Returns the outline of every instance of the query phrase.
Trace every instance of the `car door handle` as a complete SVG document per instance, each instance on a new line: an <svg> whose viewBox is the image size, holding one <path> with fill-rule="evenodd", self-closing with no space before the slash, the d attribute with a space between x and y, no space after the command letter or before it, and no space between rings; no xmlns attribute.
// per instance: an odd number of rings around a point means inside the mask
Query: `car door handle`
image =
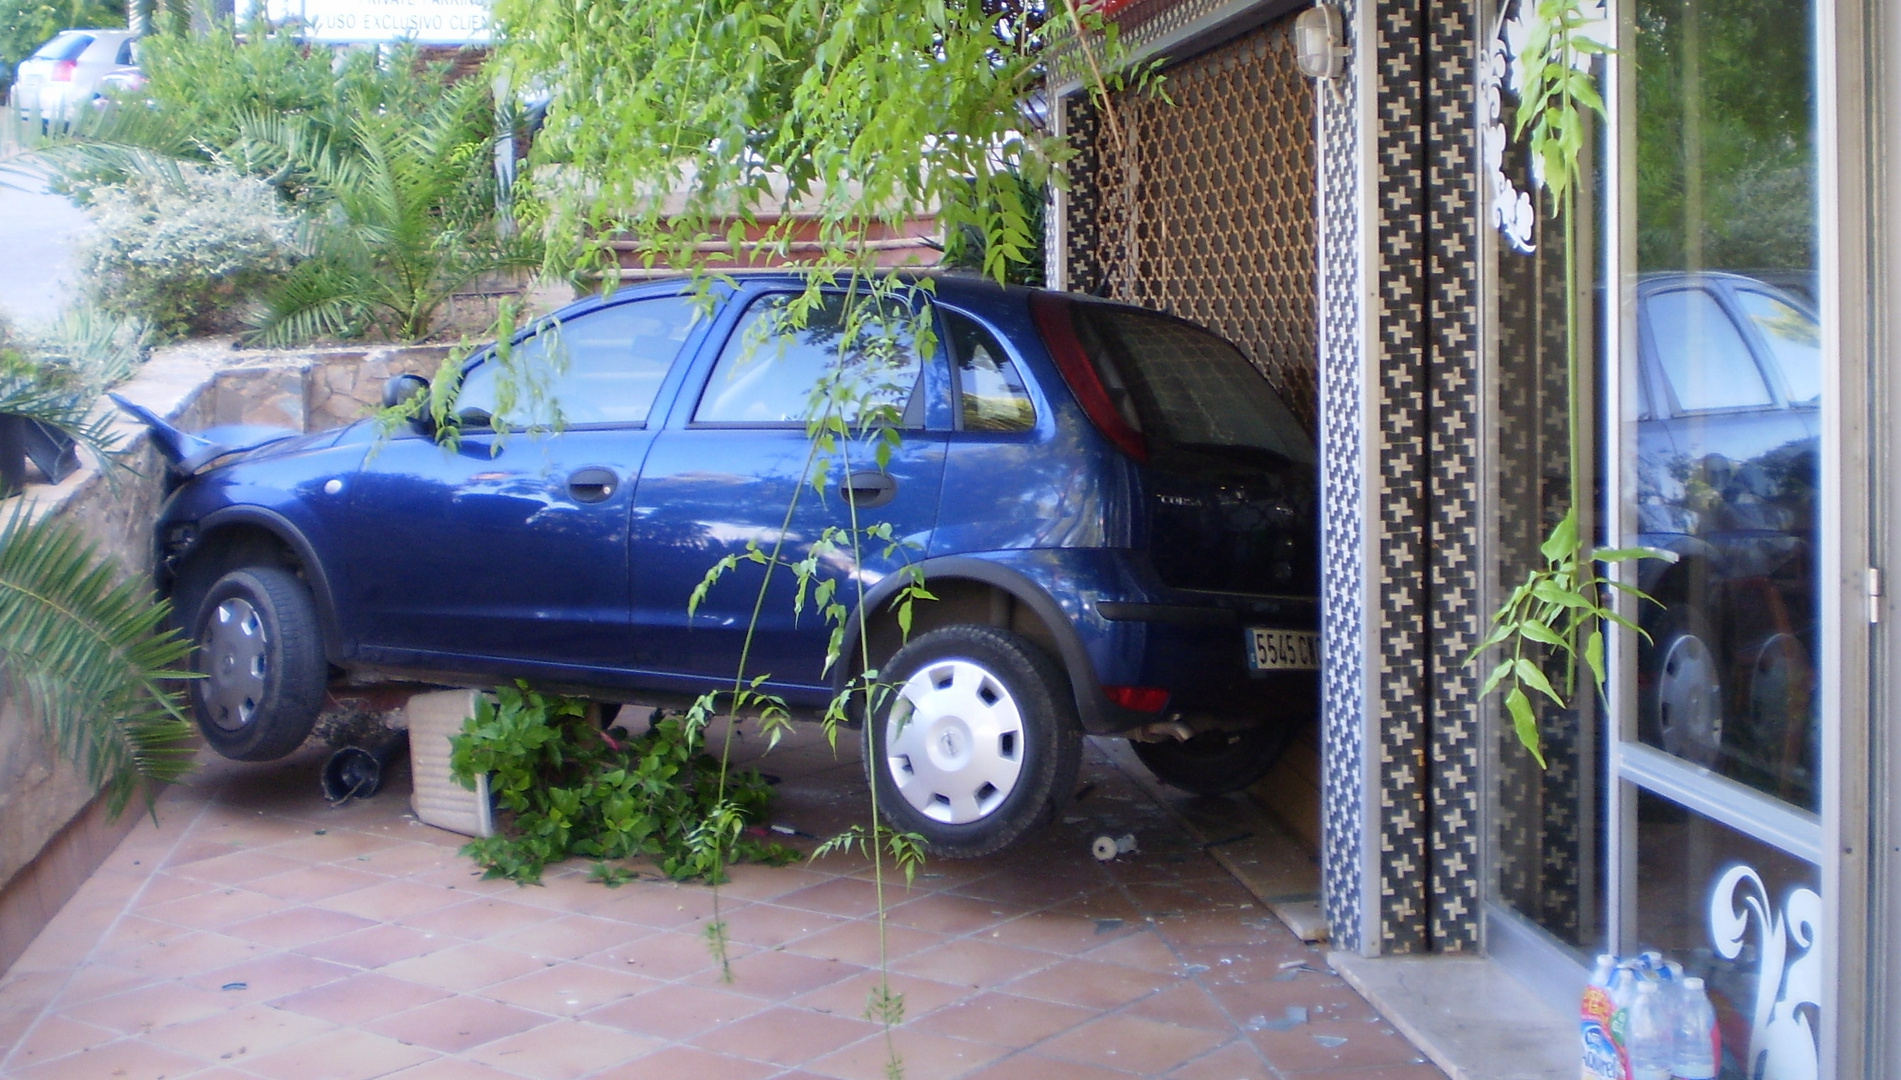
<svg viewBox="0 0 1901 1080"><path fill-rule="evenodd" d="M843 487L844 494L856 506L861 509L873 508L887 504L895 498L898 483L889 474L875 470L859 470L851 473Z"/></svg>
<svg viewBox="0 0 1901 1080"><path fill-rule="evenodd" d="M596 503L610 499L617 489L619 478L613 470L602 467L586 467L573 472L568 479L568 491L575 501L582 503Z"/></svg>

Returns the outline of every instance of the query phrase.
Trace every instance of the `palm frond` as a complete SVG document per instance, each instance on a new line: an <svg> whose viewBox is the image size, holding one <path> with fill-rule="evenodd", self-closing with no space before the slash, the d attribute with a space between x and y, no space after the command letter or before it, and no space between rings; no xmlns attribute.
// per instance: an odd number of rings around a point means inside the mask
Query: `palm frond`
<svg viewBox="0 0 1901 1080"><path fill-rule="evenodd" d="M0 524L0 668L9 686L36 712L56 747L107 794L109 814L121 813L141 779L167 783L183 776L190 766L189 726L181 694L166 681L190 676L184 667L191 645L165 626L168 610L141 581L114 584L112 569L76 531L53 517L34 519L18 508Z"/></svg>
<svg viewBox="0 0 1901 1080"><path fill-rule="evenodd" d="M261 312L254 321L256 340L265 345L284 345L329 335L347 336L361 329L366 303L373 298L366 292L364 272L320 255L305 260L292 269L266 295Z"/></svg>

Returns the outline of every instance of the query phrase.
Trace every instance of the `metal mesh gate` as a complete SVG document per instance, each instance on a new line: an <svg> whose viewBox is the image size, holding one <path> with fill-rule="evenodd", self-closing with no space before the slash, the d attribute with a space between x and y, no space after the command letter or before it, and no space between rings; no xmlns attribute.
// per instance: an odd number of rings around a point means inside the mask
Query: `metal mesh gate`
<svg viewBox="0 0 1901 1080"><path fill-rule="evenodd" d="M1290 20L1282 19L1166 69L1165 98L1124 92L1113 100L1113 119L1080 98L1068 102L1065 123L1081 153L1072 165L1066 254L1069 288L1141 304L1207 325L1235 342L1266 375L1311 431L1316 417L1316 318L1315 159L1312 85L1294 67Z"/></svg>

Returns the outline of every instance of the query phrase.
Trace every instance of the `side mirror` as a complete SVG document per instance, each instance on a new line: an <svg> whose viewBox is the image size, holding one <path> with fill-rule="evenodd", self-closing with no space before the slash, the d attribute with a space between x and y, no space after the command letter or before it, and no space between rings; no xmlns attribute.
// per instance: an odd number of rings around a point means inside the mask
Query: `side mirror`
<svg viewBox="0 0 1901 1080"><path fill-rule="evenodd" d="M415 405L421 397L420 410L410 418L411 426L425 434L433 433L434 425L426 405L431 384L428 380L416 374L400 374L390 377L385 383L382 400L384 408L392 408Z"/></svg>

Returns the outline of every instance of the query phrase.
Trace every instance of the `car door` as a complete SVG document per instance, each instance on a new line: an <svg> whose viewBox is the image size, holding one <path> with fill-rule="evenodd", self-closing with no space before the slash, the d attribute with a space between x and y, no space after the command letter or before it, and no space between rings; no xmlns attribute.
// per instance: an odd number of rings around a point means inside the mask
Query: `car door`
<svg viewBox="0 0 1901 1080"><path fill-rule="evenodd" d="M801 331L787 332L783 323L793 293L766 292L740 295L689 382L668 428L657 437L636 492L631 531L639 565L635 580L635 653L642 667L667 674L678 689L699 689L733 679L757 604L758 622L748 652L747 675L769 675L781 688L813 690L824 685L825 622L810 601L796 613L794 574L780 566L762 603L758 594L767 568L744 560L751 544L793 562L807 557L828 527L849 528L852 509L840 489L853 487L861 529L888 523L897 546L868 540L855 558L848 545L817 560L817 577L835 583L848 607L855 582L868 589L909 562L921 561L937 514L950 409L941 349L927 361L915 344L911 310L893 311L845 343L843 296L828 296ZM829 453L816 451L807 430L816 385L842 378L851 398L871 405L841 405L854 416L883 415L900 440L882 469L865 437L854 438ZM688 616L689 598L710 567L728 555L742 560ZM828 478L823 495L804 481L821 467Z"/></svg>
<svg viewBox="0 0 1901 1080"><path fill-rule="evenodd" d="M691 296L635 298L548 322L503 356L491 352L468 368L455 405L465 419L461 438L451 446L416 436L396 438L369 455L352 497L362 649L367 658L414 666L452 657L454 668L541 665L563 669L625 668L629 657L628 512L636 478L653 436L646 423L700 317Z"/></svg>

